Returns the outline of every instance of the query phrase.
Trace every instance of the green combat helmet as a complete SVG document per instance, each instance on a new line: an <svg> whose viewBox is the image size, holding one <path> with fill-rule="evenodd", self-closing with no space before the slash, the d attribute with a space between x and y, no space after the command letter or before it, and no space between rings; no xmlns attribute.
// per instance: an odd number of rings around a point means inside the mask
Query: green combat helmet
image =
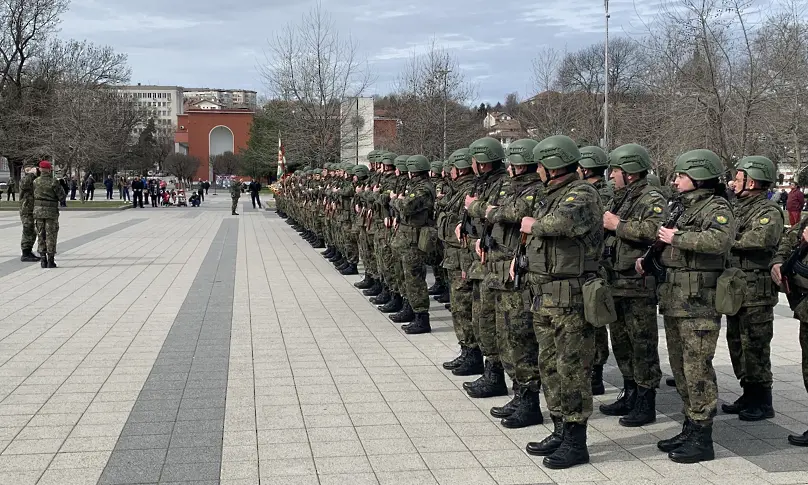
<svg viewBox="0 0 808 485"><path fill-rule="evenodd" d="M646 149L640 145L631 143L623 145L611 151L608 158L609 166L619 168L624 172L630 174L646 171L651 168L651 158Z"/></svg>
<svg viewBox="0 0 808 485"><path fill-rule="evenodd" d="M356 176L360 179L363 179L369 176L369 170L367 166L363 165L360 164L353 167L353 169L352 174Z"/></svg>
<svg viewBox="0 0 808 485"><path fill-rule="evenodd" d="M577 145L571 138L563 135L555 135L547 138L538 143L534 149L534 159L544 167L549 170L561 169L577 163L580 159L581 155Z"/></svg>
<svg viewBox="0 0 808 485"><path fill-rule="evenodd" d="M539 163L535 160L533 150L538 143L536 140L530 139L519 139L510 144L507 150L507 159L510 164L515 166L522 165L529 165Z"/></svg>
<svg viewBox="0 0 808 485"><path fill-rule="evenodd" d="M369 152L366 157L370 164L371 163L377 163L377 159L376 161L377 155L381 152L378 150L373 149Z"/></svg>
<svg viewBox="0 0 808 485"><path fill-rule="evenodd" d="M431 167L430 163L426 157L422 155L415 155L408 157L406 164L407 164L407 171L411 173L424 172L430 171Z"/></svg>
<svg viewBox="0 0 808 485"><path fill-rule="evenodd" d="M473 142L470 146L471 154L478 163L492 163L497 161L501 161L505 159L505 153L501 143L495 139L490 137L484 137Z"/></svg>
<svg viewBox="0 0 808 485"><path fill-rule="evenodd" d="M581 156L581 158L578 163L582 168L590 168L607 167L609 164L606 152L597 146L586 146L579 149Z"/></svg>
<svg viewBox="0 0 808 485"><path fill-rule="evenodd" d="M384 165L394 165L394 162L398 155L392 152L385 152L379 156L379 161Z"/></svg>
<svg viewBox="0 0 808 485"><path fill-rule="evenodd" d="M434 161L430 163L430 168L433 173L440 174L442 173L444 163L441 161Z"/></svg>
<svg viewBox="0 0 808 485"><path fill-rule="evenodd" d="M647 183L655 187L661 187L661 181L659 177L657 175L653 174L648 174L646 177Z"/></svg>
<svg viewBox="0 0 808 485"><path fill-rule="evenodd" d="M449 159L450 164L459 170L460 169L465 169L472 167L471 157L472 159L471 150L468 148L461 148L452 153Z"/></svg>
<svg viewBox="0 0 808 485"><path fill-rule="evenodd" d="M443 162L443 166L442 168L444 172L448 174L450 172L452 164L450 159L448 159Z"/></svg>
<svg viewBox="0 0 808 485"><path fill-rule="evenodd" d="M748 156L741 159L738 165L737 170L745 172L748 177L754 180L764 182L774 183L776 178L776 170L773 162L768 158L761 156Z"/></svg>
<svg viewBox="0 0 808 485"><path fill-rule="evenodd" d="M406 155L400 155L394 159L394 164L396 169L403 173L408 173L407 163L407 159L410 157Z"/></svg>
<svg viewBox="0 0 808 485"><path fill-rule="evenodd" d="M674 169L674 173L683 173L695 181L701 181L719 178L724 171L723 163L719 157L713 152L707 149L697 149L686 152L678 157Z"/></svg>

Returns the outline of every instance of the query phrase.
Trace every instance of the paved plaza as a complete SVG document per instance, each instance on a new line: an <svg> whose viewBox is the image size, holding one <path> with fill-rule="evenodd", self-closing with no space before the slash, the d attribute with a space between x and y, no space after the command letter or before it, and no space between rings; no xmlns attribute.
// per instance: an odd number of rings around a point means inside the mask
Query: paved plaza
<svg viewBox="0 0 808 485"><path fill-rule="evenodd" d="M57 269L43 270L36 264L19 262L20 223L16 212L0 212L0 484L21 485L146 484L298 485L435 484L443 485L576 483L673 484L808 484L808 450L787 445L786 434L808 430L808 397L801 378L798 327L784 303L778 306L773 347L775 419L747 424L733 416L719 415L714 434L717 459L703 464L681 465L670 462L654 443L681 430L681 403L674 390L663 384L658 397L658 421L651 426L629 429L595 411L588 430L591 464L560 471L549 470L523 451L526 443L548 435L546 425L509 431L488 414L489 407L503 404L509 398L470 400L461 388L463 380L440 367L458 351L449 313L433 301L431 335L406 336L351 285L360 277L343 277L274 212L253 209L242 197L239 216L230 216L228 195L222 193L199 208L152 208L102 212L62 212ZM733 401L739 392L722 335L715 361L722 400ZM607 393L594 404L615 400L622 380L612 359L606 373ZM660 347L665 374L671 375L662 331Z"/></svg>

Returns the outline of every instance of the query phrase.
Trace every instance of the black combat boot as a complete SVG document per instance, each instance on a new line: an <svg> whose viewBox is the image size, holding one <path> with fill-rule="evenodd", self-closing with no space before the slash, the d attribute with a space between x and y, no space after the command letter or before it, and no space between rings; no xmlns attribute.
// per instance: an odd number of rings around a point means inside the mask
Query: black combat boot
<svg viewBox="0 0 808 485"><path fill-rule="evenodd" d="M808 430L801 435L788 435L787 439L789 443L795 446L808 447Z"/></svg>
<svg viewBox="0 0 808 485"><path fill-rule="evenodd" d="M447 310L451 311L451 307L450 303L446 303L444 306L446 310Z"/></svg>
<svg viewBox="0 0 808 485"><path fill-rule="evenodd" d="M468 354L465 360L458 365L458 367L452 370L452 374L458 376L469 376L482 374L484 371L484 361L482 353L478 346L473 348L469 348Z"/></svg>
<svg viewBox="0 0 808 485"><path fill-rule="evenodd" d="M383 284L382 287L382 292L378 295L369 299L370 303L377 305L384 305L390 302L392 298L393 294L387 286Z"/></svg>
<svg viewBox="0 0 808 485"><path fill-rule="evenodd" d="M741 396L732 403L725 403L721 405L722 411L727 414L738 414L749 405L751 391L745 381L742 379L740 383L742 390Z"/></svg>
<svg viewBox="0 0 808 485"><path fill-rule="evenodd" d="M439 303L450 303L451 298L450 293L450 291L447 287L446 290L442 293L433 298Z"/></svg>
<svg viewBox="0 0 808 485"><path fill-rule="evenodd" d="M634 380L624 379L624 387L617 399L617 401L611 404L602 404L599 408L602 413L608 416L623 416L628 415L635 405L637 393L637 385Z"/></svg>
<svg viewBox="0 0 808 485"><path fill-rule="evenodd" d="M375 284L374 280L366 271L363 279L353 284L354 287L363 290L371 287Z"/></svg>
<svg viewBox="0 0 808 485"><path fill-rule="evenodd" d="M402 308L399 312L389 315L390 320L395 323L408 323L414 321L415 315L408 301L404 299L403 303Z"/></svg>
<svg viewBox="0 0 808 485"><path fill-rule="evenodd" d="M667 378L666 379L666 384L670 387L676 387L676 385L675 378L671 377Z"/></svg>
<svg viewBox="0 0 808 485"><path fill-rule="evenodd" d="M655 422L656 418L655 402L656 390L638 386L635 404L632 410L626 415L619 419L619 424L625 427L638 427Z"/></svg>
<svg viewBox="0 0 808 485"><path fill-rule="evenodd" d="M444 362L442 365L443 368L447 370L452 370L458 368L467 357L470 349L462 342L460 342L461 353L457 357L450 361Z"/></svg>
<svg viewBox="0 0 808 485"><path fill-rule="evenodd" d="M53 253L48 253L47 256L47 268L57 268L57 266L54 260L55 254Z"/></svg>
<svg viewBox="0 0 808 485"><path fill-rule="evenodd" d="M333 263L341 259L342 259L342 257L341 253L337 250L335 250L333 254L328 259L329 262Z"/></svg>
<svg viewBox="0 0 808 485"><path fill-rule="evenodd" d="M483 376L469 385L464 387L469 397L476 398L484 398L508 395L503 366L500 362L493 363L489 360L486 360Z"/></svg>
<svg viewBox="0 0 808 485"><path fill-rule="evenodd" d="M773 418L775 414L772 404L772 398L771 389L758 384L750 385L752 392L752 397L747 407L739 412L739 419L743 421L759 421Z"/></svg>
<svg viewBox="0 0 808 485"><path fill-rule="evenodd" d="M677 463L696 463L704 461L709 461L714 459L714 452L712 436L712 425L700 425L693 423L691 432L681 446L669 452L668 458Z"/></svg>
<svg viewBox="0 0 808 485"><path fill-rule="evenodd" d="M27 250L22 250L22 254L20 260L22 262L37 262L41 260L41 258L37 256L33 253L31 249L25 249Z"/></svg>
<svg viewBox="0 0 808 485"><path fill-rule="evenodd" d="M433 285L428 288L428 294L431 296L439 295L444 292L445 287L444 284L436 280L436 281Z"/></svg>
<svg viewBox="0 0 808 485"><path fill-rule="evenodd" d="M312 244L313 248L318 249L324 248L325 246L323 239L318 236L317 236L315 240Z"/></svg>
<svg viewBox="0 0 808 485"><path fill-rule="evenodd" d="M526 452L531 455L536 456L548 456L553 454L561 445L564 439L565 428L564 427L563 418L560 416L551 415L551 419L553 423L553 432L540 442L529 442L526 447Z"/></svg>
<svg viewBox="0 0 808 485"><path fill-rule="evenodd" d="M341 257L332 263L337 270L338 270L344 265L348 263L347 259L343 256L341 254Z"/></svg>
<svg viewBox="0 0 808 485"><path fill-rule="evenodd" d="M501 422L502 426L513 429L527 427L544 423L540 407L539 391L532 391L525 387L518 389L521 395L521 399L517 408L511 415L502 419Z"/></svg>
<svg viewBox="0 0 808 485"><path fill-rule="evenodd" d="M363 296L373 297L377 296L381 294L383 290L382 284L379 279L373 278L372 281L372 286L362 291Z"/></svg>
<svg viewBox="0 0 808 485"><path fill-rule="evenodd" d="M402 310L404 306L403 300L400 294L396 293L391 293L391 297L386 304L383 305L378 308L382 313L392 313L394 314Z"/></svg>
<svg viewBox="0 0 808 485"><path fill-rule="evenodd" d="M521 400L520 387L516 382L513 382L512 389L514 393L513 397L504 406L492 407L489 412L494 418L505 418L513 414L518 407Z"/></svg>
<svg viewBox="0 0 808 485"><path fill-rule="evenodd" d="M565 423L564 428L563 441L556 451L542 460L543 465L551 469L566 469L576 465L589 463L590 459L586 443L587 437L586 433L587 427L586 423Z"/></svg>
<svg viewBox="0 0 808 485"><path fill-rule="evenodd" d="M347 276L350 275L354 275L358 274L358 270L356 264L352 263L347 263L347 266L346 266L340 270L340 274Z"/></svg>
<svg viewBox="0 0 808 485"><path fill-rule="evenodd" d="M47 257L44 253L40 259L41 268L47 268L48 266L48 262Z"/></svg>
<svg viewBox="0 0 808 485"><path fill-rule="evenodd" d="M592 369L591 378L591 387L593 395L601 395L605 394L605 390L603 382L603 365L594 365Z"/></svg>
<svg viewBox="0 0 808 485"><path fill-rule="evenodd" d="M348 260L343 260L344 261L340 262L339 261L334 263L335 269L339 272L346 268L351 264Z"/></svg>
<svg viewBox="0 0 808 485"><path fill-rule="evenodd" d="M670 452L678 448L687 441L695 426L687 417L685 420L681 432L675 436L669 439L659 441L657 444L658 449L664 452Z"/></svg>
<svg viewBox="0 0 808 485"><path fill-rule="evenodd" d="M326 258L329 258L334 255L333 254L335 250L336 249L332 246L327 246L327 247L326 251L322 252L321 253L322 256Z"/></svg>
<svg viewBox="0 0 808 485"><path fill-rule="evenodd" d="M415 317L413 322L407 325L402 326L402 328L406 334L415 335L417 334L430 333L431 329L428 312L418 312L420 313L415 313Z"/></svg>

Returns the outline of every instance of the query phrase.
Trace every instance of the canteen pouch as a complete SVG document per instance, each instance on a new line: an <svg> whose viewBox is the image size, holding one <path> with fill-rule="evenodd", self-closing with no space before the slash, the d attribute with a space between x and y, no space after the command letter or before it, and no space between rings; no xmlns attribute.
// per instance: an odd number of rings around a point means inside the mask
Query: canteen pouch
<svg viewBox="0 0 808 485"><path fill-rule="evenodd" d="M730 316L737 314L744 302L746 295L747 284L746 275L743 271L737 268L727 268L717 280L716 287L716 291L715 308L717 312Z"/></svg>
<svg viewBox="0 0 808 485"><path fill-rule="evenodd" d="M584 306L584 315L587 322L597 328L603 327L616 321L617 317L613 298L610 289L603 278L597 277L587 280L582 286L582 294Z"/></svg>
<svg viewBox="0 0 808 485"><path fill-rule="evenodd" d="M427 254L431 253L435 250L437 242L437 231L435 227L430 226L420 227L417 244L419 250Z"/></svg>

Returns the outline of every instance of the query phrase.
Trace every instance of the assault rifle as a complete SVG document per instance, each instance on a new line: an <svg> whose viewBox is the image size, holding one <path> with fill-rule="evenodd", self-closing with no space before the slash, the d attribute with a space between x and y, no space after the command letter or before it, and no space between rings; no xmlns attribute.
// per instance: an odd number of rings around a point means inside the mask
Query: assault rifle
<svg viewBox="0 0 808 485"><path fill-rule="evenodd" d="M522 278L527 273L529 264L526 252L527 233L521 233L521 238L514 257L514 290L520 290L522 285Z"/></svg>
<svg viewBox="0 0 808 485"><path fill-rule="evenodd" d="M798 291L798 288L792 288L791 280L796 274L808 278L808 267L801 261L808 253L808 243L801 241L799 245L791 252L788 258L781 267L781 278L783 290L786 295L791 309L794 310L806 295L803 291ZM801 230L799 238L802 239Z"/></svg>
<svg viewBox="0 0 808 485"><path fill-rule="evenodd" d="M471 221L471 217L467 210L464 206L460 227L460 238L462 243L466 244L468 240L469 235L477 237L477 232L476 228ZM478 181L475 181L474 187L470 195L472 197L476 197L478 189Z"/></svg>
<svg viewBox="0 0 808 485"><path fill-rule="evenodd" d="M642 258L642 268L644 273L653 275L658 283L664 282L666 277L666 272L659 259L667 244L657 239L645 253ZM675 197L669 205L669 214L662 226L668 229L674 228L685 211L685 207L679 199Z"/></svg>

